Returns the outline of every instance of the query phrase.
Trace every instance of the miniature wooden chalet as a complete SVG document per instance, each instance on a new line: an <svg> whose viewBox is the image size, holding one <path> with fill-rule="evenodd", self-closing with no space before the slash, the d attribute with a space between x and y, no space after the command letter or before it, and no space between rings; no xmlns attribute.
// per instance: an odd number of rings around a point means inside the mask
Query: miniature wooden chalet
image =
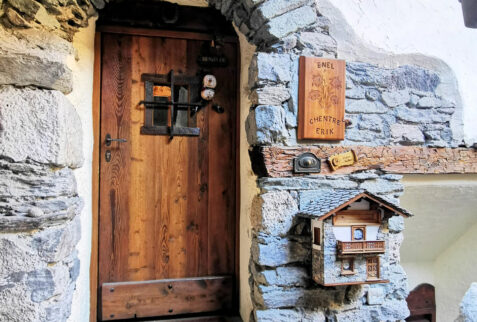
<svg viewBox="0 0 477 322"><path fill-rule="evenodd" d="M312 273L314 281L325 286L380 283L386 283L390 281L386 280L389 254L388 242L390 233L388 225L391 218L395 216L407 217L412 216L409 212L390 201L364 190L330 190L301 196L299 216L311 218L312 248Z"/></svg>

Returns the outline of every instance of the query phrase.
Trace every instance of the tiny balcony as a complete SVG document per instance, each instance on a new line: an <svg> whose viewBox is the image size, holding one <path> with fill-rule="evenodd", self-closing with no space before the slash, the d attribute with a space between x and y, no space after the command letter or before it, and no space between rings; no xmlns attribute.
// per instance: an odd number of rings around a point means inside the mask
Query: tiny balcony
<svg viewBox="0 0 477 322"><path fill-rule="evenodd" d="M362 254L373 253L385 253L385 241L347 241L349 242L338 241L337 247L339 255Z"/></svg>

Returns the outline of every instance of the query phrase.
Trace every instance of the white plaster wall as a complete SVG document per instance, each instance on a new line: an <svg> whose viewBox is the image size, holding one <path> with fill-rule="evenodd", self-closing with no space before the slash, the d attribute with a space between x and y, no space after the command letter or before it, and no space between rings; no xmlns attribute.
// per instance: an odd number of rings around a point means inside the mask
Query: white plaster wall
<svg viewBox="0 0 477 322"><path fill-rule="evenodd" d="M251 298L251 291L249 281L250 272L249 268L251 245L251 223L250 218L253 198L259 193L256 183L256 177L253 173L248 151L249 146L247 141L245 125L251 104L249 97L250 91L248 84L249 66L256 49L256 47L248 43L245 37L235 28L239 38L241 62L240 77L240 166L240 230L239 234L240 242L240 270L239 274L240 282L239 288L240 296L240 314L244 322L249 322L251 312L253 308Z"/></svg>
<svg viewBox="0 0 477 322"><path fill-rule="evenodd" d="M90 266L91 246L92 214L92 161L93 143L92 104L94 47L95 19L91 19L88 28L82 29L74 36L73 45L76 51L76 61L73 57L68 65L73 70L73 92L67 96L75 107L81 119L83 132L83 144L84 164L82 168L75 170L75 176L77 180L79 195L84 199L84 208L81 214L81 239L77 247L80 261L80 273L76 282L76 288L73 299L71 316L68 321L73 322L80 322L89 321L90 296L89 271Z"/></svg>
<svg viewBox="0 0 477 322"><path fill-rule="evenodd" d="M477 281L477 255L475 245L477 245L477 211L474 204L477 199L477 175L409 175L404 177L403 182L405 188L404 193L400 200L403 207L410 210L415 216L405 220L404 240L401 249L401 259L402 265L408 275L410 290L423 283L430 283L436 287L437 320L443 322L452 321L457 317L459 304L464 294L472 282Z"/></svg>
<svg viewBox="0 0 477 322"><path fill-rule="evenodd" d="M477 92L474 87L477 82L477 61L475 57L477 53L477 30L464 27L461 7L458 0L404 0L400 1L392 0L359 0L355 1L343 0L317 0L326 16L337 20L336 15L332 16L326 13L333 12L333 8L338 9L347 22L348 26L337 23L332 33L339 37L345 35L346 41L338 42L338 50L340 58L355 58L384 65L393 65L405 63L415 63L419 65L432 65L436 63L421 55L439 58L447 64L456 76L463 105L464 136L467 144L471 144L477 141ZM379 57L369 51L378 51L399 55L383 57ZM358 42L349 35L353 33L359 38ZM443 79L443 84L452 81ZM412 57L408 54L417 54ZM362 48L363 43L367 48Z"/></svg>
<svg viewBox="0 0 477 322"><path fill-rule="evenodd" d="M408 282L409 290L413 289L417 286L421 284L426 283L433 285L435 285L434 271L434 261L422 261L420 262L401 262L402 266L406 272L408 277Z"/></svg>

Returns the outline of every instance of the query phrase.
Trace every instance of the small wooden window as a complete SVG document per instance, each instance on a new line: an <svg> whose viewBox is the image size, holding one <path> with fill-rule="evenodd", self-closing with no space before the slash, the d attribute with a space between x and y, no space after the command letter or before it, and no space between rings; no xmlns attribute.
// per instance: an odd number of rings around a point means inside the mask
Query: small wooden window
<svg viewBox="0 0 477 322"><path fill-rule="evenodd" d="M351 229L351 237L352 241L362 241L366 240L366 226L352 226Z"/></svg>
<svg viewBox="0 0 477 322"><path fill-rule="evenodd" d="M321 243L320 228L318 227L314 227L314 232L313 230L314 234L313 233L314 237L313 241L314 245L321 245Z"/></svg>
<svg viewBox="0 0 477 322"><path fill-rule="evenodd" d="M354 258L350 258L352 257L348 258L342 258L341 265L341 275L350 275L355 274L354 267Z"/></svg>

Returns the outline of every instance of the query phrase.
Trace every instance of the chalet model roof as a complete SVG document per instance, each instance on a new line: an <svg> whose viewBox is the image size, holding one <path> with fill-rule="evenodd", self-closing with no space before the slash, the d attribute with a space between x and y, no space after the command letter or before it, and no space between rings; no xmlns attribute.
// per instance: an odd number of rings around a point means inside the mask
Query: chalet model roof
<svg viewBox="0 0 477 322"><path fill-rule="evenodd" d="M349 190L340 189L332 191L326 190L309 196L309 200L302 200L301 204L301 208L298 214L304 217L313 218L317 218L321 220L325 219L352 203L364 197L379 204L380 206L388 209L400 215L407 217L412 216L410 212L401 207L394 202L388 199L371 193L365 190Z"/></svg>

